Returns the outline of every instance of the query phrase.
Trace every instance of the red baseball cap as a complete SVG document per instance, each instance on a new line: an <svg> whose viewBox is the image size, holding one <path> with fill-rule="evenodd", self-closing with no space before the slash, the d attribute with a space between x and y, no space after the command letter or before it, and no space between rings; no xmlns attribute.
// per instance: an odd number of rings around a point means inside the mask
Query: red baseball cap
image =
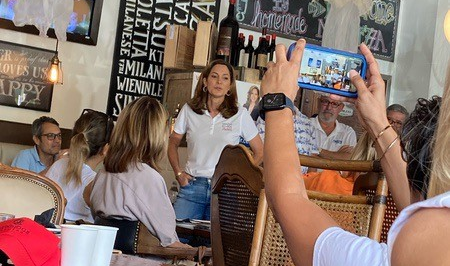
<svg viewBox="0 0 450 266"><path fill-rule="evenodd" d="M60 239L41 225L27 218L18 218L5 221L0 223L0 249L11 259L15 266L39 266L43 265L48 266L59 266L60 262L61 252L59 247Z"/></svg>

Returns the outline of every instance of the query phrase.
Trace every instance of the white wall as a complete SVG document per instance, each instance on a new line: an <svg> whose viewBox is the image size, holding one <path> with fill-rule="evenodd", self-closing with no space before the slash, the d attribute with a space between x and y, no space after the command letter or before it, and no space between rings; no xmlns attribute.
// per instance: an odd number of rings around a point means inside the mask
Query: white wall
<svg viewBox="0 0 450 266"><path fill-rule="evenodd" d="M392 76L392 81L390 103L396 102L404 105L411 111L418 97L427 97L434 94L442 94L442 87L444 82L447 63L450 57L450 47L442 32L444 16L449 7L449 0L429 0L425 1L409 0L401 0L400 19L398 27L396 54L394 63L379 60L381 73ZM0 106L0 120L30 123L37 117L43 115L49 115L57 119L64 128L71 128L84 107L105 111L107 103L117 20L119 5L119 0L104 1L102 12L97 46L90 46L69 42L60 44L60 58L63 62L64 74L64 86L56 85L54 91L51 112L47 113L4 106ZM7 41L48 49L54 49L56 40L8 30L0 29L0 39ZM229 1L221 1L220 16L219 20L226 16ZM288 45L293 41L278 37L278 42ZM261 33L242 30L246 36L253 34L257 37Z"/></svg>
<svg viewBox="0 0 450 266"><path fill-rule="evenodd" d="M109 0L104 1L101 18L98 41L97 46L92 46L69 42L60 43L59 48L59 57L62 61L64 74L64 85L56 85L54 89L51 109L50 113L3 106L0 106L0 120L12 121L26 123L30 123L36 118L43 115L47 115L55 118L63 128L72 128L74 122L79 116L81 112L84 108L90 108L102 111L106 111L108 91L109 91L109 81L111 73L112 61L119 4L119 0ZM41 37L9 30L0 29L0 39L6 41L52 50L55 50L55 39Z"/></svg>

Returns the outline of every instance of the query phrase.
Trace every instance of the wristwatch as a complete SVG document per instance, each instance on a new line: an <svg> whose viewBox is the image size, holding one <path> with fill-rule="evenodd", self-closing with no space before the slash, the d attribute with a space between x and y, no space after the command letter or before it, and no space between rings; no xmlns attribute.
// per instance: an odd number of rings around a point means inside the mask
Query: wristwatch
<svg viewBox="0 0 450 266"><path fill-rule="evenodd" d="M261 101L260 102L260 116L264 121L265 119L265 112L270 111L276 110L280 110L286 108L290 108L294 115L294 112L295 114L293 102L283 93L272 93L274 94L269 93L269 94L264 95Z"/></svg>

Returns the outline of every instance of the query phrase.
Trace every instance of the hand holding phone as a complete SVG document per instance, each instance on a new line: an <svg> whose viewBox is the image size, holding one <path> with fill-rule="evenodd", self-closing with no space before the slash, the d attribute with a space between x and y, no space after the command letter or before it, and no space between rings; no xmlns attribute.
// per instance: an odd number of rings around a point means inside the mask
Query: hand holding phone
<svg viewBox="0 0 450 266"><path fill-rule="evenodd" d="M306 44L298 77L298 85L302 88L310 89L343 96L347 97L356 98L357 96L356 88L351 84L349 72L351 70L355 70L363 77L365 77L367 66L366 58L363 55L332 49L310 44ZM287 55L288 61L295 46L294 42L289 48Z"/></svg>

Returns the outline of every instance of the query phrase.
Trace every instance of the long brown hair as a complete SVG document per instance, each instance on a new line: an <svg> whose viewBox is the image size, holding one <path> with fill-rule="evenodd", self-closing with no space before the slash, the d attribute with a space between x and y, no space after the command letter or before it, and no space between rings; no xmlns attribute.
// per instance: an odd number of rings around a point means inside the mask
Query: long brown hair
<svg viewBox="0 0 450 266"><path fill-rule="evenodd" d="M73 136L71 139L68 165L64 181L67 184L73 181L78 185L82 184L81 176L83 164L86 160L95 155L99 154L99 153L109 141L114 125L112 120L104 113L89 109L85 109L79 119L76 121L72 132Z"/></svg>
<svg viewBox="0 0 450 266"><path fill-rule="evenodd" d="M127 105L120 114L114 131L113 132L108 153L105 159L105 170L112 173L119 173L126 172L130 164L136 165L140 162L146 163L156 170L159 170L158 164L162 158L166 149L168 137L168 128L166 123L168 116L167 112L158 101L148 96L143 96Z"/></svg>
<svg viewBox="0 0 450 266"><path fill-rule="evenodd" d="M237 95L236 82L234 74L233 67L228 63L222 60L214 60L203 70L196 87L194 96L188 104L195 113L202 115L204 111L208 109L207 103L209 95L208 91L203 91L203 79L208 78L210 74L213 67L217 65L223 65L227 67L229 71L231 84L230 85L229 95L225 96L225 98L221 105L219 106L218 110L224 118L229 118L235 115L238 111Z"/></svg>

